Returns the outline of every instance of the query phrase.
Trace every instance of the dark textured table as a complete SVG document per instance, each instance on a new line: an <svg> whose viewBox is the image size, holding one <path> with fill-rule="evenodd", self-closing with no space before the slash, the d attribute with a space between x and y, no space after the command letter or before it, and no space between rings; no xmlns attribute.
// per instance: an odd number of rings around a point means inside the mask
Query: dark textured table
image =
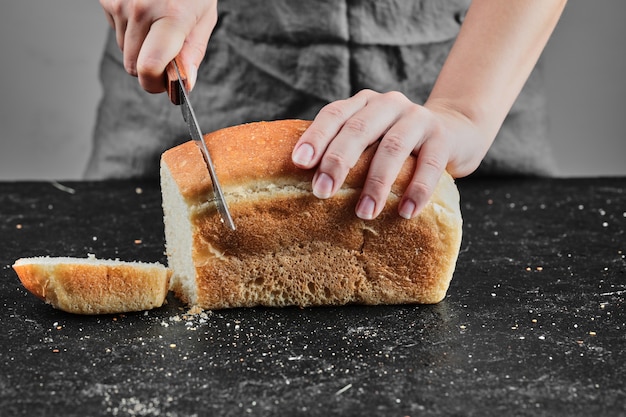
<svg viewBox="0 0 626 417"><path fill-rule="evenodd" d="M172 296L165 307L147 312L104 316L76 316L57 311L27 293L10 267L16 258L40 255L85 257L87 253L126 260L165 261L160 191L156 183L137 182L71 183L0 183L0 336L0 415L61 416L129 415L133 416L254 415L371 415L402 416L441 415L614 416L626 414L626 233L626 179L473 179L459 181L465 233L455 275L446 299L438 305L283 309L254 308L217 311L193 316Z"/></svg>

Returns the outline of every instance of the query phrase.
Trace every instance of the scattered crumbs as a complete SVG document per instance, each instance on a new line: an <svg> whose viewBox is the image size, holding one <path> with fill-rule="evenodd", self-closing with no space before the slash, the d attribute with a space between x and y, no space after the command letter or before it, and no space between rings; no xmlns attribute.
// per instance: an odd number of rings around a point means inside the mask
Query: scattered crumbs
<svg viewBox="0 0 626 417"><path fill-rule="evenodd" d="M530 321L534 324L535 324L539 321L535 318L534 318Z"/></svg>
<svg viewBox="0 0 626 417"><path fill-rule="evenodd" d="M173 343L168 346L173 349L177 347L177 345Z"/></svg>
<svg viewBox="0 0 626 417"><path fill-rule="evenodd" d="M98 238L95 236L93 236L92 239L93 241L97 241Z"/></svg>
<svg viewBox="0 0 626 417"><path fill-rule="evenodd" d="M140 187L136 187L135 189L135 193L138 194L138 195L143 193L143 189Z"/></svg>
<svg viewBox="0 0 626 417"><path fill-rule="evenodd" d="M524 269L529 272L533 269L529 266Z"/></svg>
<svg viewBox="0 0 626 417"><path fill-rule="evenodd" d="M603 222L602 225L604 227L608 227L609 223L608 225L608 222Z"/></svg>
<svg viewBox="0 0 626 417"><path fill-rule="evenodd" d="M491 293L492 298L493 297L496 297L496 293Z"/></svg>
<svg viewBox="0 0 626 417"><path fill-rule="evenodd" d="M579 210L584 210L584 205L580 204L578 207Z"/></svg>
<svg viewBox="0 0 626 417"><path fill-rule="evenodd" d="M134 242L137 246L138 245L142 243L142 240L140 239L135 239Z"/></svg>
<svg viewBox="0 0 626 417"><path fill-rule="evenodd" d="M499 234L499 232L498 231L494 231L493 234L494 236L498 236Z"/></svg>
<svg viewBox="0 0 626 417"><path fill-rule="evenodd" d="M545 340L545 336L543 335L542 335L537 338L540 340Z"/></svg>
<svg viewBox="0 0 626 417"><path fill-rule="evenodd" d="M594 331L590 331L589 334L590 336L594 337L598 334Z"/></svg>
<svg viewBox="0 0 626 417"><path fill-rule="evenodd" d="M190 315L197 315L203 313L204 311L202 308L196 305L195 305L188 310L187 314Z"/></svg>
<svg viewBox="0 0 626 417"><path fill-rule="evenodd" d="M52 349L52 352L55 353L59 353L60 351L61 350L54 348L56 349Z"/></svg>
<svg viewBox="0 0 626 417"><path fill-rule="evenodd" d="M16 229L22 229L23 227L23 225L21 224L17 224L16 227Z"/></svg>
<svg viewBox="0 0 626 417"><path fill-rule="evenodd" d="M625 217L626 219L626 212L623 212L623 217Z"/></svg>
<svg viewBox="0 0 626 417"><path fill-rule="evenodd" d="M144 400L134 397L122 398L118 404L113 404L112 399L113 397L107 392L104 397L107 405L106 410L106 414L115 416L119 415L136 416L160 416L163 405L162 400L158 398ZM115 387L114 393L117 393L117 387ZM168 397L167 402L171 401ZM169 411L166 415L170 415Z"/></svg>
<svg viewBox="0 0 626 417"><path fill-rule="evenodd" d="M493 203L493 199L488 199L487 202L488 205L492 205Z"/></svg>
<svg viewBox="0 0 626 417"><path fill-rule="evenodd" d="M459 326L461 330L465 330L467 327L465 325L461 325Z"/></svg>
<svg viewBox="0 0 626 417"><path fill-rule="evenodd" d="M520 341L521 340L524 340L525 338L525 336L519 336Z"/></svg>
<svg viewBox="0 0 626 417"><path fill-rule="evenodd" d="M47 206L48 210L53 210L54 206L51 204L50 204Z"/></svg>
<svg viewBox="0 0 626 417"><path fill-rule="evenodd" d="M601 216L605 216L606 215L606 211L603 209L599 209L599 213Z"/></svg>
<svg viewBox="0 0 626 417"><path fill-rule="evenodd" d="M537 265L536 270L541 272L542 270L543 272L543 268L542 266L538 266Z"/></svg>
<svg viewBox="0 0 626 417"><path fill-rule="evenodd" d="M541 205L540 203L540 209L545 209L546 208L546 204L542 203Z"/></svg>

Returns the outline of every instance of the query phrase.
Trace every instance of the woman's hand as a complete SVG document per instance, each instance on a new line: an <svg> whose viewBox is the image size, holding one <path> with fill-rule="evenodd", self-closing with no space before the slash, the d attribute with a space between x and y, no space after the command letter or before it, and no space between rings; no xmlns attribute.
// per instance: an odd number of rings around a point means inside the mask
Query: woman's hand
<svg viewBox="0 0 626 417"><path fill-rule="evenodd" d="M416 169L399 205L400 216L407 218L414 217L427 202L445 168L454 177L466 176L477 168L493 141L503 121L537 61L565 6L566 0L510 0L503 2L488 0L473 0L454 45L424 106L413 103L400 93L394 92L383 94L365 90L346 100L336 101L324 107L295 146L292 157L295 164L303 168L318 168L313 180L313 192L320 198L328 198L335 194L366 147L380 139L380 144L371 163L356 212L363 219L374 219L382 210L391 188L406 157L413 152L417 157Z"/></svg>
<svg viewBox="0 0 626 417"><path fill-rule="evenodd" d="M411 154L417 155L418 161L412 180L404 193L399 206L399 214L406 219L414 217L425 206L433 192L444 170L456 177L468 175L478 167L490 144L469 118L442 103L428 103L424 106L416 105L399 92L379 93L369 90L363 90L347 100L336 101L324 107L295 146L292 157L297 166L307 169L318 166L313 181L313 193L320 198L330 198L339 190L349 171L357 162L365 148L379 140L380 144L371 163L356 210L357 216L365 220L375 218L383 209L392 186L406 158Z"/></svg>
<svg viewBox="0 0 626 417"><path fill-rule="evenodd" d="M166 65L177 56L180 55L190 81L190 89L195 84L197 69L204 56L209 38L217 21L217 0L100 0L101 5L106 13L108 21L115 31L118 45L123 52L125 69L130 75L137 76L142 87L147 91L153 93L163 92L165 88L163 76Z"/></svg>

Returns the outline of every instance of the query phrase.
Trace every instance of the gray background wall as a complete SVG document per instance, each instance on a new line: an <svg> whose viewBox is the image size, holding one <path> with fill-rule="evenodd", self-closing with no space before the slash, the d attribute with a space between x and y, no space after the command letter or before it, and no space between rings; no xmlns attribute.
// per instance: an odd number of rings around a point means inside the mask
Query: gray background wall
<svg viewBox="0 0 626 417"><path fill-rule="evenodd" d="M103 12L96 0L57 0L52 2L36 0L19 0L3 4L0 16L0 48L2 64L0 71L0 180L51 179L79 179L90 149L90 141L100 89L98 82L98 66L107 27ZM626 52L623 45L626 40L626 26L624 20L626 5L625 0L570 0L564 15L545 52L546 66L546 87L549 108L550 136L562 176L626 175Z"/></svg>

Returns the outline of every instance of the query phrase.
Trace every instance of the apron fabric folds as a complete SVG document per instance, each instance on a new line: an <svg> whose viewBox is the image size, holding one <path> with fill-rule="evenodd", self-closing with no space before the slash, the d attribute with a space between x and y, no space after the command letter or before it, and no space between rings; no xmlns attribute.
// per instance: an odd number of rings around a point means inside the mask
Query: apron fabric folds
<svg viewBox="0 0 626 417"><path fill-rule="evenodd" d="M218 4L219 20L208 46L205 60L199 69L198 81L191 96L203 132L247 122L291 118L312 119L327 102L346 98L365 88L381 92L398 90L420 105L426 100L461 25L469 0L319 0L311 1L289 0L220 0ZM157 177L160 154L165 150L190 139L178 108L170 104L165 95L152 95L143 91L136 80L124 72L122 55L110 31L100 69L103 94L98 110L92 153L86 171L87 179ZM531 76L504 123L492 147L478 170L477 174L552 175L554 166L546 138L545 101L542 95L541 75L538 67Z"/></svg>

